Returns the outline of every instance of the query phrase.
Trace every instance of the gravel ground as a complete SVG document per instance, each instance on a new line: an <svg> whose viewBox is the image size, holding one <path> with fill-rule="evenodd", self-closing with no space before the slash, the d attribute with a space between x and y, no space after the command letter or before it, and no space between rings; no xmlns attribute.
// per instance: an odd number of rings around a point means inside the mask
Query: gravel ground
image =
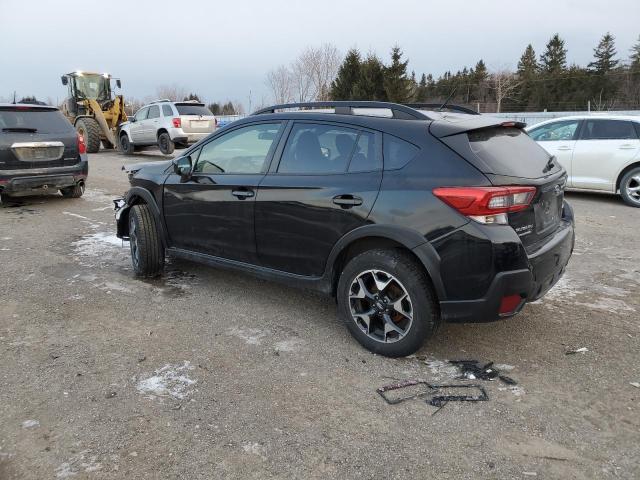
<svg viewBox="0 0 640 480"><path fill-rule="evenodd" d="M577 216L577 246L565 277L543 300L529 305L515 319L482 325L447 325L414 357L393 360L370 354L353 341L337 319L334 301L318 295L183 261L171 261L163 278L144 282L132 276L127 246L115 238L111 199L123 193L129 183L119 167L130 159L106 152L90 156L90 176L85 197L70 200L57 196L24 198L19 204L0 206L0 479L94 478L134 479L151 478L342 478L474 478L640 478L640 389L630 383L640 382L640 298L640 256L636 244L640 213L611 196L567 194ZM473 403L449 403L439 411L421 399L387 406L375 389L402 378L448 383L456 373L445 360L462 358L494 362L519 384L511 388L498 381L484 382L490 401ZM154 152L133 156L133 162L158 159ZM566 351L583 347L589 351L568 356Z"/></svg>

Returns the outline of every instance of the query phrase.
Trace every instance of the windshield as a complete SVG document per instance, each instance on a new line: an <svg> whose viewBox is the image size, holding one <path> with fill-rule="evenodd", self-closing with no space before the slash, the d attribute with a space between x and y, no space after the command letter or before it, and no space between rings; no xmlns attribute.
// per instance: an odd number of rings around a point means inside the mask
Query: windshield
<svg viewBox="0 0 640 480"><path fill-rule="evenodd" d="M82 76L78 76L74 78L76 90L79 97L104 100L110 98L110 80L101 75L91 75L83 74Z"/></svg>

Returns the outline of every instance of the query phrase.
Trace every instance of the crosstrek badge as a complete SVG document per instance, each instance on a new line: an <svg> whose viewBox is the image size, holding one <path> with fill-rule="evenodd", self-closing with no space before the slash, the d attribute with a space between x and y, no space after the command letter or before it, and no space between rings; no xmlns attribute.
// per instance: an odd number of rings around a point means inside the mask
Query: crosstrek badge
<svg viewBox="0 0 640 480"><path fill-rule="evenodd" d="M528 234L532 233L534 225L530 224L529 225L525 225L520 227L516 227L515 229L516 233L520 236L524 236Z"/></svg>

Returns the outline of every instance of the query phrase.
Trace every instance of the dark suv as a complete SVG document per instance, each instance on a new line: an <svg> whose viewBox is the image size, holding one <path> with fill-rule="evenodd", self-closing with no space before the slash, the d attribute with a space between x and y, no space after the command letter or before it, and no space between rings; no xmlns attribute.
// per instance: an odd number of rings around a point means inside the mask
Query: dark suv
<svg viewBox="0 0 640 480"><path fill-rule="evenodd" d="M75 129L56 107L27 104L0 104L0 197L29 195L58 190L66 197L78 198L83 194L88 171L88 164L84 140L77 133Z"/></svg>
<svg viewBox="0 0 640 480"><path fill-rule="evenodd" d="M575 244L572 208L563 199L567 172L521 129L525 125L468 113L425 111L424 107L375 102L332 102L273 106L223 128L192 147L176 160L131 169L131 187L125 198L117 201L117 235L129 239L134 269L138 275L151 276L161 273L166 252L175 256L239 270L336 295L339 313L354 337L369 350L388 356L404 356L417 350L442 322L482 322L515 315L526 302L538 299L562 276Z"/></svg>

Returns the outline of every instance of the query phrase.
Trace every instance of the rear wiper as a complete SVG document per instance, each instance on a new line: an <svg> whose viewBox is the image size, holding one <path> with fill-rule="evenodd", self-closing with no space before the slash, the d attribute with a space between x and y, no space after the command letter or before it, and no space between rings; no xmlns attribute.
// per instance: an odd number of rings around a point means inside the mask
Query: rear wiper
<svg viewBox="0 0 640 480"><path fill-rule="evenodd" d="M33 128L23 127L8 127L6 128L2 128L3 133L4 132L20 132L33 133L37 132L37 129Z"/></svg>
<svg viewBox="0 0 640 480"><path fill-rule="evenodd" d="M548 171L552 170L555 165L556 156L551 156L548 161L542 172L545 173L550 172Z"/></svg>

